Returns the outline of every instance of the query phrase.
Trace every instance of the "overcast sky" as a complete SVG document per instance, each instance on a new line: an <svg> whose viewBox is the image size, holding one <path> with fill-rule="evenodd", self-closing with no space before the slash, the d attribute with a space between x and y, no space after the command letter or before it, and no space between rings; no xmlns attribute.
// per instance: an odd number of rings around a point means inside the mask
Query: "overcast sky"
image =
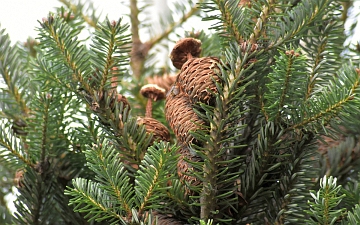
<svg viewBox="0 0 360 225"><path fill-rule="evenodd" d="M6 32L9 34L12 41L19 41L23 42L30 36L35 38L37 35L35 28L39 26L38 19L40 22L42 18L47 16L49 11L53 11L54 13L54 8L63 5L57 0L0 0L0 19L1 29L6 28ZM106 14L112 20L116 20L123 16L127 11L123 13L121 12L124 7L120 4L121 0L92 0L95 6L99 8L98 12L102 12L102 18L105 18Z"/></svg>

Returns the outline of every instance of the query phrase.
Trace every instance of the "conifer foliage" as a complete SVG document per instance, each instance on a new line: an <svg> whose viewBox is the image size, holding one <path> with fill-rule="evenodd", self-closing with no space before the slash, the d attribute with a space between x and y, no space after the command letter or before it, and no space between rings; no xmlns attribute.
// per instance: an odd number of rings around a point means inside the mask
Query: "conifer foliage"
<svg viewBox="0 0 360 225"><path fill-rule="evenodd" d="M100 21L99 15L90 3L61 0L64 5L39 21L38 36L22 44L12 44L4 28L0 28L0 68L1 80L0 103L0 140L1 196L11 192L12 185L17 188L16 209L12 216L2 198L0 223L17 224L269 224L360 224L359 195L360 147L358 139L360 132L360 78L359 51L353 45L345 46L344 24L352 3L327 0L276 1L272 0L227 0L169 1L169 14L160 18L160 28L155 33L153 25L140 19L152 15L150 1L129 0L129 24L122 18L116 21ZM193 24L191 32L183 25L194 16L212 23L206 30ZM169 44L172 49L168 62L155 63L161 46ZM90 37L81 40L81 33L91 31ZM150 37L144 42L143 34Z"/></svg>

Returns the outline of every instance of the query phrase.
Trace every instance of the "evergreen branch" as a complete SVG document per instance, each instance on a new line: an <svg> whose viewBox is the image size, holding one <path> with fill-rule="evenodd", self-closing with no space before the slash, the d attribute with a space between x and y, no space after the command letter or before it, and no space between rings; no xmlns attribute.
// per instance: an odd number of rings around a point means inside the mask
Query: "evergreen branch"
<svg viewBox="0 0 360 225"><path fill-rule="evenodd" d="M360 222L360 208L359 204L356 204L355 207L354 207L352 212L348 212L347 217L348 223L341 223L344 224L359 224Z"/></svg>
<svg viewBox="0 0 360 225"><path fill-rule="evenodd" d="M315 1L311 0L304 0L299 4L298 4L286 13L288 14L281 18L283 20L278 20L274 27L278 27L277 32L272 36L272 40L270 40L269 44L265 49L269 50L297 37L301 37L303 32L316 20L322 20L321 16L325 14L329 8L329 4L333 1L327 0L319 0Z"/></svg>
<svg viewBox="0 0 360 225"><path fill-rule="evenodd" d="M323 91L318 93L304 103L299 111L293 111L294 115L289 119L293 121L293 125L286 129L291 130L310 125L316 129L316 124L321 122L320 126L322 127L328 123L330 119L340 115L341 120L348 121L354 120L353 119L352 115L358 111L357 108L354 112L354 104L358 104L354 99L358 99L357 95L360 83L359 69L355 70L349 66L344 66L337 74L338 75L328 86L323 88Z"/></svg>
<svg viewBox="0 0 360 225"><path fill-rule="evenodd" d="M195 5L186 13L176 22L169 25L169 27L162 33L155 37L154 37L148 41L147 42L150 50L154 45L155 45L163 40L163 39L168 37L175 29L176 28L181 25L198 12L199 10L198 6ZM201 4L205 1L203 0L199 0L197 4Z"/></svg>
<svg viewBox="0 0 360 225"><path fill-rule="evenodd" d="M124 65L129 57L123 55L123 53L127 53L127 48L122 48L129 44L129 35L123 34L127 31L128 27L127 25L122 25L120 18L117 22L113 21L111 22L107 20L104 23L100 24L94 34L93 42L91 45L91 50L94 54L90 57L93 64L97 70L94 74L90 79L96 81L100 80L97 88L100 93L102 93L104 89L107 82L113 78L117 78L116 76L121 70L120 66ZM115 84L111 84L112 88Z"/></svg>
<svg viewBox="0 0 360 225"><path fill-rule="evenodd" d="M303 81L308 79L306 68L306 57L301 55L296 51L292 50L288 50L285 52L280 51L280 56L275 56L276 64L272 66L273 71L268 74L269 81L266 85L267 89L264 93L265 106L264 111L268 118L267 120L271 120L279 122L282 116L286 117L287 111L296 110L300 101L303 100L306 93L306 89L305 85L301 85Z"/></svg>
<svg viewBox="0 0 360 225"><path fill-rule="evenodd" d="M24 113L25 115L31 110L27 106L25 101L22 96L19 89L16 85L16 81L20 80L21 78L24 79L24 74L23 70L24 70L22 61L18 59L20 59L20 54L18 49L14 47L10 46L11 42L8 34L5 34L5 29L1 29L0 32L0 72L7 87L8 87L7 92L11 94L11 96L15 101L20 108L20 112Z"/></svg>
<svg viewBox="0 0 360 225"><path fill-rule="evenodd" d="M107 191L102 189L100 184L92 181L81 178L77 178L73 180L73 184L74 188L69 188L65 190L65 194L72 196L69 202L70 205L74 205L74 211L83 213L87 213L85 217L90 221L93 220L97 221L108 220L112 224L116 224L120 223L125 224L125 219L116 210L112 205L114 200L109 197Z"/></svg>
<svg viewBox="0 0 360 225"><path fill-rule="evenodd" d="M338 70L342 66L343 62L341 55L343 54L343 45L346 39L341 37L344 32L344 24L338 20L334 21L332 18L339 18L339 13L336 9L336 5L333 5L333 10L325 15L324 16L321 21L315 21L314 26L313 24L314 29L309 30L307 35L302 40L300 46L312 60L308 60L309 67L311 67L308 83L308 89L306 99L310 98L312 94L317 91L316 85L322 87L326 81L334 76L334 71ZM332 52L332 54L327 54L327 52Z"/></svg>
<svg viewBox="0 0 360 225"><path fill-rule="evenodd" d="M84 46L80 45L79 47L80 42L77 39L78 30L73 29L60 18L51 16L49 16L48 19L41 23L42 29L39 30L43 32L40 44L41 48L50 48L50 51L48 51L47 56L52 57L57 54L62 55L63 61L72 71L72 79L74 83L78 82L82 85L80 86L88 92L86 93L93 93L92 89L89 84L84 78L90 74L90 68L87 53Z"/></svg>
<svg viewBox="0 0 360 225"><path fill-rule="evenodd" d="M277 224L294 223L301 223L307 217L300 208L306 208L306 199L309 199L310 195L308 190L314 187L315 183L314 180L318 175L318 168L313 166L318 162L318 155L316 142L312 139L312 135L308 135L304 134L299 136L306 141L293 142L291 137L288 139L283 141L283 143L289 151L278 156L278 159L285 162L281 168L281 178L278 182L279 186L274 187L274 198L277 202L276 213L277 215L275 220Z"/></svg>
<svg viewBox="0 0 360 225"><path fill-rule="evenodd" d="M43 83L47 84L45 86L51 86L52 84L50 85L50 81L53 81L58 84L62 86L60 87L65 87L69 90L76 93L78 91L77 88L72 85L71 84L71 80L67 79L62 79L70 73L67 69L65 65L57 67L52 64L54 63L43 58L38 58L36 64L31 72L39 76L40 79L47 80L47 81ZM41 54L43 53L38 53Z"/></svg>
<svg viewBox="0 0 360 225"><path fill-rule="evenodd" d="M174 154L177 149L175 146L171 146L163 142L159 142L161 143L156 143L152 146L148 148L148 150L142 161L139 169L137 172L135 179L135 192L137 197L136 202L138 209L138 216L141 217L145 210L152 209L157 210L161 210L161 208L166 207L166 203L161 203L166 197L168 193L166 190L168 189L167 184L173 177L176 170L176 166L177 156L174 156Z"/></svg>
<svg viewBox="0 0 360 225"><path fill-rule="evenodd" d="M2 156L0 161L6 160L8 162L12 164L16 164L20 161L30 167L34 165L28 157L28 155L21 152L25 147L21 146L21 142L12 134L11 133L5 131L11 129L2 123L0 123L0 146L4 148L6 150L1 150L0 153ZM13 159L14 156L17 159Z"/></svg>
<svg viewBox="0 0 360 225"><path fill-rule="evenodd" d="M47 142L48 138L48 130L47 132L48 126L47 126L49 121L49 119L48 121L50 102L51 102L51 94L47 94L41 98L43 103L44 103L44 106L42 118L43 123L42 124L42 134L41 141L42 139L41 147L41 151L40 158L41 162L43 162L45 161L46 151L48 146Z"/></svg>
<svg viewBox="0 0 360 225"><path fill-rule="evenodd" d="M330 175L335 177L338 179L338 183L343 183L350 178L354 176L358 172L358 168L360 168L360 160L358 157L360 154L360 146L357 141L357 137L349 136L344 138L340 136L339 139L341 140L337 146L329 146L327 150L323 152L320 163L321 163L322 167L321 175Z"/></svg>
<svg viewBox="0 0 360 225"><path fill-rule="evenodd" d="M244 158L240 151L248 146L242 142L244 138L242 135L247 126L242 123L248 111L243 103L253 98L251 96L247 96L246 89L251 83L252 75L245 78L244 74L249 71L242 67L246 62L246 56L242 55L240 48L236 43L226 50L226 62L229 62L226 68L222 68L220 74L223 85L217 83L217 93L213 93L216 98L216 103L215 107L210 107L204 104L200 105L205 115L203 116L209 123L209 134L203 134L198 131L198 135L195 135L196 138L204 137L205 146L197 151L204 161L201 176L199 179L203 181L202 191L200 195L200 205L201 209L200 216L201 219L208 220L213 217L217 221L228 224L235 220L225 213L226 210L237 212L237 207L233 207L239 201L239 197L236 193L234 185L242 173L239 169ZM221 215L214 215L218 209L223 209L223 211L217 212Z"/></svg>
<svg viewBox="0 0 360 225"><path fill-rule="evenodd" d="M15 213L15 218L22 224L39 224L43 216L41 210L45 203L42 199L44 195L49 191L49 187L45 187L41 181L41 176L35 172L30 168L26 173L26 175L22 185L24 186L18 191L22 194L18 196L18 202L14 202L18 212ZM32 202L38 202L39 203L32 206Z"/></svg>
<svg viewBox="0 0 360 225"><path fill-rule="evenodd" d="M249 39L250 39L250 43L255 44L257 44L257 41L261 35L266 26L268 18L269 18L271 12L274 8L275 2L274 0L268 0L262 7L262 9L255 25L254 30Z"/></svg>
<svg viewBox="0 0 360 225"><path fill-rule="evenodd" d="M330 224L334 224L336 220L338 220L340 216L344 213L345 209L336 209L336 207L342 200L345 196L345 194L340 196L338 195L341 189L341 185L337 185L337 179L332 177L333 176L328 177L324 176L324 177L320 179L320 189L316 192L311 189L310 193L314 201L315 202L308 202L310 206L310 210L307 210L307 213L312 216L308 222L312 224L322 224L326 225Z"/></svg>
<svg viewBox="0 0 360 225"><path fill-rule="evenodd" d="M106 140L102 141L104 142L96 144L94 149L90 149L85 152L88 163L89 168L97 174L95 178L99 183L99 187L104 190L106 190L108 194L113 196L117 201L113 203L115 208L123 209L126 213L128 218L130 217L133 205L133 201L130 197L132 196L134 191L127 173L118 156L118 152L113 146L109 146L109 142Z"/></svg>
<svg viewBox="0 0 360 225"><path fill-rule="evenodd" d="M58 0L62 3L67 7L73 11L75 15L78 14L80 15L85 22L89 25L94 28L97 28L98 17L97 19L94 15L94 13L92 13L92 17L87 16L89 15L84 14L82 10L84 7L84 5L83 4L79 2L79 4L77 5L71 3L71 1L63 0ZM91 6L92 8L92 5Z"/></svg>
<svg viewBox="0 0 360 225"><path fill-rule="evenodd" d="M121 121L122 126L121 129L114 130L117 135L120 135L116 138L118 147L121 151L122 160L127 169L132 172L135 172L144 156L147 149L150 144L152 138L152 134L148 135L145 128L143 124L139 126L136 119L132 117L128 118L128 112L124 110L122 118L117 118L116 121ZM114 135L112 130L108 134ZM118 126L116 123L112 127Z"/></svg>
<svg viewBox="0 0 360 225"><path fill-rule="evenodd" d="M67 199L63 197L63 188L60 182L56 179L60 178L56 176L52 176L53 172L50 168L48 163L46 167L45 165L38 167L37 169L27 168L23 170L23 176L18 188L19 194L15 202L16 210L15 217L17 221L17 224L41 224L45 221L49 222L49 224L64 224L70 222L77 225L84 224L81 222L84 222L80 216L72 213L72 211L67 206ZM48 196L52 196L52 198L48 198ZM63 212L66 215L62 215ZM41 167L42 170L39 169Z"/></svg>
<svg viewBox="0 0 360 225"><path fill-rule="evenodd" d="M221 139L221 135L219 135L219 131L223 131L223 127L219 127L224 116L222 113L226 106L224 108L217 110L217 106L215 109L211 124L210 125L210 140L205 147L205 153L204 151L205 160L203 168L203 187L200 200L201 208L200 218L206 221L211 218L211 213L215 211L216 207L216 189L218 181L217 174L218 170L218 166L217 164L219 160L217 156L221 148L220 143Z"/></svg>
<svg viewBox="0 0 360 225"><path fill-rule="evenodd" d="M220 17L224 28L229 30L231 37L232 35L239 44L243 42L244 40L242 33L242 29L238 27L237 26L243 22L242 14L241 13L239 17L239 13L241 9L236 3L236 1L231 2L229 1L217 0L212 1L217 5L217 8L208 6L205 7L209 8L204 11L209 11L220 10L221 14ZM212 17L208 18L212 20ZM216 30L219 27L215 27ZM218 19L220 18L215 18Z"/></svg>

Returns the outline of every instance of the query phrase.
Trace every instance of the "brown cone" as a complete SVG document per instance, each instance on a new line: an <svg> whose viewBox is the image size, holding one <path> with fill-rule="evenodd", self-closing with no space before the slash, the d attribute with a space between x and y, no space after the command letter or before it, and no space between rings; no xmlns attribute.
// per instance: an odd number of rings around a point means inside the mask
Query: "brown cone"
<svg viewBox="0 0 360 225"><path fill-rule="evenodd" d="M220 70L216 63L219 63L219 59L214 57L206 57L204 58L194 58L187 61L183 66L179 75L178 74L177 82L184 88L184 92L188 94L191 102L196 103L200 101L209 105L214 105L214 100L212 92L217 93L217 88L214 81L219 82L221 81L219 76L217 75Z"/></svg>
<svg viewBox="0 0 360 225"><path fill-rule="evenodd" d="M160 213L156 211L153 211L152 214L154 218L154 222L153 220L152 225L184 225L185 223L178 220L172 217L170 216L172 215L165 215ZM157 219L157 220L155 219L156 217Z"/></svg>
<svg viewBox="0 0 360 225"><path fill-rule="evenodd" d="M137 122L139 124L144 124L147 132L149 133L153 133L153 138L151 142L151 143L155 141L170 141L170 133L168 129L162 123L155 119L147 117L138 117Z"/></svg>
<svg viewBox="0 0 360 225"><path fill-rule="evenodd" d="M18 169L15 174L15 176L13 180L13 181L17 188L23 188L25 186L24 183L24 176L25 170L23 169Z"/></svg>
<svg viewBox="0 0 360 225"><path fill-rule="evenodd" d="M147 82L150 84L155 84L164 89L165 89L167 93L170 89L172 85L175 81L177 77L176 75L170 75L166 74L168 75L159 76L149 77L147 78Z"/></svg>
<svg viewBox="0 0 360 225"><path fill-rule="evenodd" d="M177 88L174 88L172 92L168 94L167 99L166 97L165 112L166 118L169 124L173 130L179 142L184 144L188 144L194 142L194 137L190 133L190 131L195 131L201 128L204 123L204 121L198 117L196 113L194 112L188 97L184 92L178 91L175 92L179 94L174 94L174 90Z"/></svg>
<svg viewBox="0 0 360 225"><path fill-rule="evenodd" d="M192 154L190 151L188 147L183 145L178 151L180 155L177 165L177 171L178 175L180 178L181 182L186 183L191 186L196 186L200 185L201 181L196 178L196 177L189 175L194 172L194 168L192 166L188 161L197 162L201 161L201 158ZM188 189L187 189L185 194L192 195L192 191Z"/></svg>
<svg viewBox="0 0 360 225"><path fill-rule="evenodd" d="M124 108L127 107L130 109L130 105L127 99L124 95L118 94L117 93L115 98L118 103L122 102L124 106Z"/></svg>
<svg viewBox="0 0 360 225"><path fill-rule="evenodd" d="M177 42L172 51L170 55L170 59L171 59L173 64L177 69L181 69L183 65L188 59L196 57L199 57L201 52L201 41L193 38L184 38Z"/></svg>
<svg viewBox="0 0 360 225"><path fill-rule="evenodd" d="M26 136L28 132L24 131L24 129L27 125L25 121L21 119L18 119L14 120L13 124L12 129L14 132L16 134L20 136Z"/></svg>

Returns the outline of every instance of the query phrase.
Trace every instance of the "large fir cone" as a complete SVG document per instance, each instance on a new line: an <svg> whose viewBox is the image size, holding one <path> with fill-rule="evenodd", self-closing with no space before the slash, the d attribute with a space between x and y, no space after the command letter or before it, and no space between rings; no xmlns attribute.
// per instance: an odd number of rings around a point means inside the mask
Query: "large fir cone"
<svg viewBox="0 0 360 225"><path fill-rule="evenodd" d="M137 119L137 123L140 124L144 124L146 129L147 133L152 133L153 135L153 137L151 143L155 141L170 141L170 133L167 127L157 120L153 118L145 117L138 117Z"/></svg>
<svg viewBox="0 0 360 225"><path fill-rule="evenodd" d="M213 105L215 100L212 94L217 92L217 88L215 82L221 82L220 77L217 75L220 71L219 66L218 68L219 59L214 57L205 57L203 58L192 58L187 61L182 67L180 74L178 75L177 82L184 88L184 92L188 94L191 102L195 103L200 101L209 105Z"/></svg>
<svg viewBox="0 0 360 225"><path fill-rule="evenodd" d="M150 77L147 78L147 82L150 84L155 84L164 89L165 89L167 93L169 91L171 87L174 83L177 77L177 75L171 75L167 74L167 75L158 76Z"/></svg>
<svg viewBox="0 0 360 225"><path fill-rule="evenodd" d="M177 151L180 155L177 165L177 172L181 182L186 183L191 186L197 186L201 184L201 181L195 177L190 175L194 172L195 168L189 163L189 161L196 162L200 162L202 159L198 156L193 155L189 149L187 145L182 145L182 147ZM186 194L192 194L191 190L187 189Z"/></svg>
<svg viewBox="0 0 360 225"><path fill-rule="evenodd" d="M201 51L201 43L199 40L192 38L185 38L177 42L171 53L170 57L173 63L176 68L181 69L181 71L177 78L177 81L184 90L189 96L189 98L192 103L201 102L211 105L215 104L214 103L213 93L217 93L217 90L215 82L220 82L220 77L217 75L220 71L219 66L218 68L219 59L214 57L209 57L199 58Z"/></svg>
<svg viewBox="0 0 360 225"><path fill-rule="evenodd" d="M191 103L186 93L182 92L180 89L180 87L175 85L173 89L171 90L166 98L165 111L166 118L168 122L175 134L179 142L186 144L194 143L194 137L190 133L190 131L195 131L201 128L204 123L204 121L200 118L197 115L193 110Z"/></svg>

